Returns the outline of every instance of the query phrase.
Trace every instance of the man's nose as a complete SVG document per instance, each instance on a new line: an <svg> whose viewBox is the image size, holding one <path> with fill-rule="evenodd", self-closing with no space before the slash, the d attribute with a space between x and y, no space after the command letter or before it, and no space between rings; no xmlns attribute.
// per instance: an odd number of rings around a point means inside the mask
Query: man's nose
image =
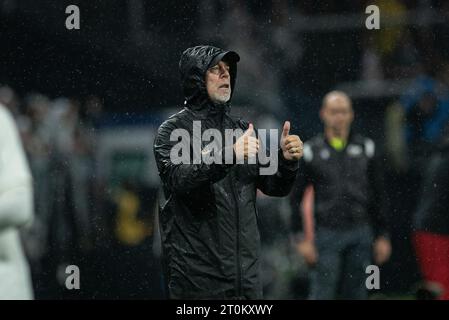
<svg viewBox="0 0 449 320"><path fill-rule="evenodd" d="M230 75L229 70L223 67L222 70L221 74L223 78L224 77L230 77Z"/></svg>

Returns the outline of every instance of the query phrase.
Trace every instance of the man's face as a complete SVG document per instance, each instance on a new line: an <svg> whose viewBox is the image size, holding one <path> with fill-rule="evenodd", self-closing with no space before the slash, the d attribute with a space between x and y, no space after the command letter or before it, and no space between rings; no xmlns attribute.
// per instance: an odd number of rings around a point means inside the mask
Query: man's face
<svg viewBox="0 0 449 320"><path fill-rule="evenodd" d="M229 66L225 61L220 61L218 64L208 69L206 73L206 86L207 92L211 100L216 103L224 103L230 100L231 94L230 75L229 70Z"/></svg>
<svg viewBox="0 0 449 320"><path fill-rule="evenodd" d="M331 95L325 102L321 110L321 117L323 121L325 126L337 132L345 131L349 130L354 117L352 108L351 103L347 97L339 95Z"/></svg>

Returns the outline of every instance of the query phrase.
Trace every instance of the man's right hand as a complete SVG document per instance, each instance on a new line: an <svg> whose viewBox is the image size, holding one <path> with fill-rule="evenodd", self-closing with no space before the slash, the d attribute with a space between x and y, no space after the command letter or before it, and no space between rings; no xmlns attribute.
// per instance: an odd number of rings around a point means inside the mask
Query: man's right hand
<svg viewBox="0 0 449 320"><path fill-rule="evenodd" d="M313 266L317 263L318 259L318 255L315 244L314 244L313 240L302 240L296 244L296 246L297 252L303 256L308 266Z"/></svg>
<svg viewBox="0 0 449 320"><path fill-rule="evenodd" d="M254 135L254 129L252 124L249 124L249 127L244 133L241 137L239 137L234 145L234 151L237 159L243 159L247 160L249 158L256 157L258 152L259 147L259 143L258 139Z"/></svg>

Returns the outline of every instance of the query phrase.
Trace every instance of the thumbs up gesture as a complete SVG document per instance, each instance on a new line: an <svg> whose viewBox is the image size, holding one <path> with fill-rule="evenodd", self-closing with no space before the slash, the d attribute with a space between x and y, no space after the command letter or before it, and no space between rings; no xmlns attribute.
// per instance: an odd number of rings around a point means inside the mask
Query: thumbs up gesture
<svg viewBox="0 0 449 320"><path fill-rule="evenodd" d="M241 137L239 137L234 145L234 151L237 159L245 159L245 160L249 158L256 157L258 152L259 146L259 142L255 135L253 124L249 124L249 127L244 133Z"/></svg>
<svg viewBox="0 0 449 320"><path fill-rule="evenodd" d="M287 160L292 161L298 161L303 155L303 143L297 135L289 135L290 127L290 122L287 120L284 124L280 142L281 148L283 153L283 157Z"/></svg>

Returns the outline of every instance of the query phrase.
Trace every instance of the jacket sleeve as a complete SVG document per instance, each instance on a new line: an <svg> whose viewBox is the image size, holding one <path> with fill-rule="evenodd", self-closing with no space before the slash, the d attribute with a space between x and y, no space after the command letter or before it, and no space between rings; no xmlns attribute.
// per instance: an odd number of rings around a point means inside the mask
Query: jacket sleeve
<svg viewBox="0 0 449 320"><path fill-rule="evenodd" d="M33 192L31 175L14 120L4 107L0 105L0 230L12 227L20 227L31 221L33 216Z"/></svg>
<svg viewBox="0 0 449 320"><path fill-rule="evenodd" d="M365 147L370 158L368 164L368 175L369 189L368 210L375 237L384 236L389 238L387 214L387 196L385 190L384 173L382 164L380 154L375 148L374 142L370 139L366 139Z"/></svg>
<svg viewBox="0 0 449 320"><path fill-rule="evenodd" d="M310 175L308 165L303 157L300 162L298 175L291 192L289 199L292 217L292 233L303 233L304 229L301 208L301 204L306 187L313 183Z"/></svg>
<svg viewBox="0 0 449 320"><path fill-rule="evenodd" d="M228 153L234 155L232 146L222 148L219 155L222 159L222 164L215 163L209 164L203 162L194 165L191 156L188 163L173 163L170 155L172 149L179 141L171 141L170 138L172 131L178 128L174 121L168 120L160 126L153 146L155 158L160 176L165 188L175 193L187 193L203 185L220 180L226 175L232 166L232 164L225 164L225 157ZM188 146L190 149L190 142Z"/></svg>
<svg viewBox="0 0 449 320"><path fill-rule="evenodd" d="M275 174L269 175L258 175L256 186L265 194L271 196L275 196L280 197L287 196L290 192L293 186L297 174L299 161L289 161L283 158L283 154L281 148L278 151L278 169Z"/></svg>

